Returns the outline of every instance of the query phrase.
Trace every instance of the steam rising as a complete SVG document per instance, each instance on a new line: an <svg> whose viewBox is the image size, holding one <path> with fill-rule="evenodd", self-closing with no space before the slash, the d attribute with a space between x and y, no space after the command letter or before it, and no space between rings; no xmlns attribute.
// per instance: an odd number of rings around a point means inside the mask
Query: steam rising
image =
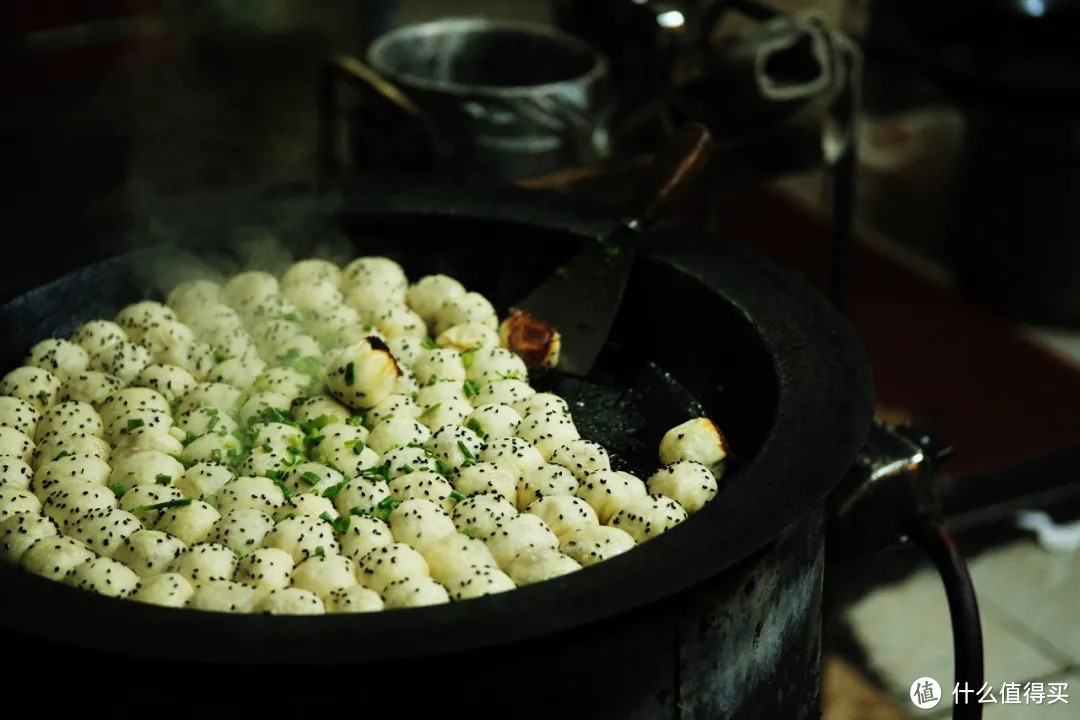
<svg viewBox="0 0 1080 720"><path fill-rule="evenodd" d="M257 270L280 276L291 264L300 259L315 258L328 260L340 266L357 256L356 247L339 231L314 241L304 239L288 241L280 233L266 229L249 228L231 232L224 242L209 244L182 240L161 232L152 248L136 256L133 268L146 296L164 298L181 282L203 278L223 285L233 275L244 271Z"/></svg>

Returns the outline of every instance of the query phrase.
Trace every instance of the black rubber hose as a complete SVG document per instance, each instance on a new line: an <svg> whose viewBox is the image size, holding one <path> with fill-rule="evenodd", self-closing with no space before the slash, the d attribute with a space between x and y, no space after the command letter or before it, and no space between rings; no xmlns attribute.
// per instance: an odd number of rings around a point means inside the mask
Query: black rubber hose
<svg viewBox="0 0 1080 720"><path fill-rule="evenodd" d="M954 651L954 681L964 688L971 688L976 693L982 688L984 681L984 656L980 615L972 581L965 562L951 537L943 525L928 518L917 518L909 523L908 536L926 551L934 563L942 579L949 606L952 628ZM982 720L982 704L970 701L973 695L964 694L965 703L954 703L953 720Z"/></svg>

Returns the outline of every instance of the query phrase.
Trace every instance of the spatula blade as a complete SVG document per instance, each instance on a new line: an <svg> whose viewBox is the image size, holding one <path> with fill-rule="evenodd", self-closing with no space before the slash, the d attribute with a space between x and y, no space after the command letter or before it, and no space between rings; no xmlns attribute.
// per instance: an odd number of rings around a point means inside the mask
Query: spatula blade
<svg viewBox="0 0 1080 720"><path fill-rule="evenodd" d="M585 375L591 370L606 340L623 296L633 262L633 251L627 247L618 248L591 240L585 242L580 251L556 275L514 306L540 319L559 319L555 326L561 337L561 349L557 370L574 375Z"/></svg>
<svg viewBox="0 0 1080 720"><path fill-rule="evenodd" d="M560 354L556 369L572 375L588 375L606 341L619 308L634 260L632 249L643 228L650 225L667 210L705 166L712 148L712 139L707 127L697 123L689 123L678 132L669 147L658 155L648 176L631 203L629 211L604 239L586 242L576 256L558 273L516 306L520 310L547 324L547 335L553 325L561 337Z"/></svg>

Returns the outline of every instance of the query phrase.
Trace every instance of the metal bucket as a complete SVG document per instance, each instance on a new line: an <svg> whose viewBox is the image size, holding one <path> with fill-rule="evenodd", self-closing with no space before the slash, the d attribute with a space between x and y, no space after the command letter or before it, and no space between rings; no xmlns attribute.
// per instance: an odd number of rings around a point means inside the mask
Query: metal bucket
<svg viewBox="0 0 1080 720"><path fill-rule="evenodd" d="M609 123L615 105L607 60L590 46L555 29L540 25L473 19L448 19L400 28L375 39L367 52L367 64L346 56L329 61L324 79L325 160L335 165L342 139L352 144L343 154L360 170L429 170L507 182L530 176L603 161L609 154ZM359 108L348 115L350 127L341 132L338 90L342 80L362 90Z"/></svg>

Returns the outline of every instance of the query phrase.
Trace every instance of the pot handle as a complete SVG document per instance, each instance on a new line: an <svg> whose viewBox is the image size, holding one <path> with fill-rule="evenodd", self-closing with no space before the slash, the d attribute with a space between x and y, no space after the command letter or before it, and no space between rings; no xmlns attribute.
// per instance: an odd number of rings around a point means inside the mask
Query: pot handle
<svg viewBox="0 0 1080 720"><path fill-rule="evenodd" d="M865 445L857 457L852 469L829 501L828 545L832 557L841 559L906 538L921 547L933 561L942 579L949 607L953 633L955 681L968 687L982 688L984 679L984 660L980 614L973 584L965 562L945 527L942 518L937 468L953 454L953 448L908 422L892 429L875 421ZM980 720L983 706L978 703L954 704L953 720Z"/></svg>
<svg viewBox="0 0 1080 720"><path fill-rule="evenodd" d="M834 45L834 36L816 16L781 12L762 3L731 0L714 0L704 8L696 37L697 49L703 64L710 72L745 91L752 93L762 102L780 105L804 101L830 93L837 85L837 74L840 66L838 49ZM713 33L729 12L736 12L757 23L748 30L729 38L714 46Z"/></svg>
<svg viewBox="0 0 1080 720"><path fill-rule="evenodd" d="M368 65L353 57L343 55L330 58L323 62L319 75L317 157L320 175L324 178L332 177L353 162L362 171L399 174L420 173L444 170L445 155L428 119L413 101ZM354 136L346 119L348 110L345 106L342 90L345 85L352 88L361 96L358 103L363 109L353 114L359 121L369 126L367 134L379 138L379 142L353 146Z"/></svg>
<svg viewBox="0 0 1080 720"><path fill-rule="evenodd" d="M691 122L685 125L672 140L670 145L657 155L643 180L631 199L624 216L624 223L633 230L642 230L654 224L673 204L679 200L706 166L713 150L714 144L712 135L705 125Z"/></svg>

